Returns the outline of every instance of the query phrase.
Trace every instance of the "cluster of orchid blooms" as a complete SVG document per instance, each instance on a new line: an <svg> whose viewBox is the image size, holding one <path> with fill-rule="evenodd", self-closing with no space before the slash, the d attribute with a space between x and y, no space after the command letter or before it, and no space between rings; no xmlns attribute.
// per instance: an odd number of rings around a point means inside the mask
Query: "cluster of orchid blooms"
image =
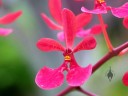
<svg viewBox="0 0 128 96"><path fill-rule="evenodd" d="M106 11L111 11L114 16L118 18L123 18L123 24L128 30L128 3L126 3L120 7L116 8L107 5L105 1L103 0L95 0L95 5L93 10L89 10L84 7L81 8L82 13L79 14L75 16L73 12L70 10L66 8L62 8L62 5L61 0L49 0L49 9L54 21L51 19L44 13L41 14L42 18L47 25L52 29L60 32L57 33L57 37L61 42L65 42L65 46L64 46L57 41L53 39L49 38L41 38L36 44L38 48L42 51L47 52L56 51L60 51L62 54L64 58L63 62L59 67L55 69L49 68L45 66L41 69L39 71L36 76L35 81L38 86L43 89L48 90L61 86L64 80L64 76L63 71L67 71L66 79L69 85L72 86L80 86L86 82L92 74L92 70L93 66L90 64L86 67L81 67L76 61L74 55L76 52L84 50L90 50L95 48L97 43L95 38L94 37L94 36L103 32L104 37L106 41L109 51L113 51L113 47L109 38L106 30L107 26L104 22L101 14L105 14L108 12ZM5 25L5 24L9 24L16 20L22 13L22 11L18 11L16 12L10 13L0 18L0 24ZM97 24L88 29L84 29L85 26L91 21L92 17L93 14L97 14L100 22L100 24ZM12 33L12 29L0 28L0 36L6 36ZM127 71L124 75L122 80L125 85L128 86L128 73ZM80 38L84 39L78 44L74 47L74 41L76 37ZM120 52L119 55L121 55L127 52L128 48L126 48Z"/></svg>
<svg viewBox="0 0 128 96"><path fill-rule="evenodd" d="M62 8L61 0L49 0L49 9L54 21L52 20L44 13L41 14L42 18L45 22L51 29L60 31L62 31L57 33L57 36L60 41L64 41L66 46L67 47L65 47L55 40L50 38L41 38L37 43L37 47L42 51L46 52L57 51L61 51L64 57L64 61L63 62L59 67L55 69L49 68L45 66L37 73L35 81L38 86L43 89L48 90L55 88L63 84L64 78L63 71L67 71L66 79L69 85L72 86L80 86L87 81L90 76L91 76L92 70L92 65L90 64L86 67L80 67L77 63L74 56L74 53L79 51L86 50L90 50L95 48L97 43L94 37L94 35L99 34L103 31L104 36L109 49L111 52L113 49L113 47L110 41L106 30L107 26L103 21L101 14L105 14L110 10L114 16L120 18L124 18L124 19L123 23L126 28L128 27L128 3L126 3L122 6L117 8L114 8L110 6L107 6L106 2L103 0L95 0L95 7L93 10L89 10L84 7L81 8L82 12L82 13L75 16L73 12L70 10L66 8ZM99 18L101 24L97 24L91 28L87 29L82 28L85 26L90 22L92 18L92 14L97 14ZM73 47L74 40L76 37L80 37L84 39L75 47ZM125 85L128 81L128 73L126 73L123 78L123 81ZM123 49L123 51L119 53L121 54L125 53Z"/></svg>

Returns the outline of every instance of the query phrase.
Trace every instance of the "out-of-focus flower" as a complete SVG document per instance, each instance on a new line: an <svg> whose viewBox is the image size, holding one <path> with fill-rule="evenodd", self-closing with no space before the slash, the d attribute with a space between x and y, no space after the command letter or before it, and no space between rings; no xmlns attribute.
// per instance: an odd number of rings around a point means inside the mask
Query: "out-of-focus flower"
<svg viewBox="0 0 128 96"><path fill-rule="evenodd" d="M37 47L42 51L48 52L53 51L59 51L63 52L64 59L63 64L59 67L55 69L49 68L45 66L40 70L39 71L36 76L35 81L38 86L43 89L48 90L55 88L62 85L64 78L63 71L67 71L67 75L66 77L67 81L70 86L79 86L83 84L83 83L87 81L91 74L92 70L92 65L88 65L87 67L83 68L78 65L75 59L74 54L76 52L83 50L90 50L95 48L96 46L96 41L94 37L90 36L89 36L85 38L75 47L73 47L74 39L75 39L75 35L77 30L76 25L77 23L76 18L72 11L71 11L67 9L63 9L62 14L63 27L64 31L66 47L63 47L60 43L53 39L47 38L41 38L37 43Z"/></svg>
<svg viewBox="0 0 128 96"><path fill-rule="evenodd" d="M0 28L0 36L7 36L12 33L13 30L11 29Z"/></svg>
<svg viewBox="0 0 128 96"><path fill-rule="evenodd" d="M0 24L3 25L9 24L12 23L19 18L20 15L21 17L22 11L21 10L11 13L8 14L0 18ZM0 28L0 36L7 36L12 33L13 30L12 29L4 28Z"/></svg>
<svg viewBox="0 0 128 96"><path fill-rule="evenodd" d="M0 7L2 4L2 0L0 0Z"/></svg>
<svg viewBox="0 0 128 96"><path fill-rule="evenodd" d="M128 29L128 16L123 19L123 23L124 27Z"/></svg>
<svg viewBox="0 0 128 96"><path fill-rule="evenodd" d="M96 14L106 14L108 10L111 10L112 14L116 17L120 18L124 18L124 17L128 16L128 2L123 5L120 7L116 8L109 6L107 6L105 1L103 0L95 0L95 8L93 10L89 10L84 7L81 8L82 12Z"/></svg>
<svg viewBox="0 0 128 96"><path fill-rule="evenodd" d="M44 13L41 14L42 18L49 27L54 30L58 30L61 31L61 32L58 33L57 36L59 40L63 41L64 39L64 35L63 35L64 33L62 32L63 30L62 15L61 13L62 11L62 7L61 0L49 0L49 9L52 16L56 22L52 21L49 17L46 17L48 16ZM83 31L83 27L87 25L91 20L92 19L92 15L88 13L80 13L82 14L78 14L76 17L77 27L76 35L76 36L81 37L82 37L85 37L81 35L81 36L80 35L78 36L79 32L88 35L86 34L90 35L91 34L91 30L90 29L90 33L88 29L88 33L84 33L87 31ZM97 30L99 31L99 32L95 34L101 33L102 30ZM100 27L99 25L98 27Z"/></svg>
<svg viewBox="0 0 128 96"><path fill-rule="evenodd" d="M122 80L123 84L126 86L128 86L128 72L126 72L123 77Z"/></svg>

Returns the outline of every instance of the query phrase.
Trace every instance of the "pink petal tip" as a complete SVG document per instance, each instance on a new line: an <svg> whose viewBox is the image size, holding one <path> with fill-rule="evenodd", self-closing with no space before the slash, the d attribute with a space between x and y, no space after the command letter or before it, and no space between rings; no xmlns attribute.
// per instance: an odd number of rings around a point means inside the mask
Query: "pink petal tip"
<svg viewBox="0 0 128 96"><path fill-rule="evenodd" d="M123 84L126 86L128 86L128 72L126 72L123 77L122 80Z"/></svg>
<svg viewBox="0 0 128 96"><path fill-rule="evenodd" d="M128 16L123 19L123 24L126 29L128 29Z"/></svg>
<svg viewBox="0 0 128 96"><path fill-rule="evenodd" d="M111 8L111 11L114 16L119 18L123 18L127 16L128 16L128 2L126 3L120 7L116 8Z"/></svg>
<svg viewBox="0 0 128 96"><path fill-rule="evenodd" d="M13 30L11 29L0 28L0 36L7 36L11 34Z"/></svg>
<svg viewBox="0 0 128 96"><path fill-rule="evenodd" d="M81 10L82 12L94 14L103 14L107 13L107 10L104 8L98 8L93 10L89 10L84 7L82 7Z"/></svg>
<svg viewBox="0 0 128 96"><path fill-rule="evenodd" d="M0 24L9 24L13 22L17 19L18 19L19 15L20 17L22 13L22 11L21 10L11 13L8 14L0 18Z"/></svg>

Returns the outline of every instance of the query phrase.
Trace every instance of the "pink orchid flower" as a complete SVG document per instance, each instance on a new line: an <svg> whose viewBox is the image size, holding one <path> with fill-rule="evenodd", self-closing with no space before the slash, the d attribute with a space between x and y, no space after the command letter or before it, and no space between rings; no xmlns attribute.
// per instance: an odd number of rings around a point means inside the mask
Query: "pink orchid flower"
<svg viewBox="0 0 128 96"><path fill-rule="evenodd" d="M75 14L74 16L73 12L67 9L63 9L62 14L62 18L64 31L66 47L63 47L60 43L53 39L47 38L41 38L37 43L37 47L42 51L48 52L53 51L60 51L63 53L64 59L63 64L59 67L55 69L50 68L46 67L46 66L39 70L39 71L36 76L35 81L38 86L43 89L48 90L61 86L64 80L64 78L63 71L67 71L67 75L66 77L67 81L70 86L79 86L83 84L83 83L87 81L91 74L92 70L92 65L88 65L87 67L83 68L78 65L75 59L74 54L76 52L83 50L90 50L95 48L96 46L96 41L94 37L90 36L89 36L85 38L75 47L73 47L74 39L75 39L75 35L77 30L76 29L76 23L77 25Z"/></svg>
<svg viewBox="0 0 128 96"><path fill-rule="evenodd" d="M122 80L123 84L126 86L128 86L128 72L126 72L123 77Z"/></svg>
<svg viewBox="0 0 128 96"><path fill-rule="evenodd" d="M43 13L41 14L42 18L45 22L51 29L56 30L63 31L62 15L61 12L62 14L62 7L61 0L49 0L49 6L50 12L52 16L56 22L52 21L51 19L47 17L47 15ZM78 14L76 17L77 27L76 36L79 37L85 37L83 36L84 34L88 35L87 34L89 35L94 33L98 34L101 33L102 30L98 30L98 31L97 33L93 31L88 29L88 32L86 33L85 34L86 30L85 32L82 28L88 24L91 20L92 19L92 15L87 13L80 13L82 14ZM57 36L60 41L64 41L64 32L59 32L57 35ZM97 26L99 28L100 26L100 25L98 26L97 25L95 26L94 27L96 27ZM90 28L90 29L94 28L92 26L92 28ZM81 35L78 34L80 33ZM82 34L83 32L83 35Z"/></svg>
<svg viewBox="0 0 128 96"><path fill-rule="evenodd" d="M18 18L22 13L22 11L21 10L11 13L8 14L0 18L0 24L4 25L9 24L13 22L18 19ZM0 36L7 36L12 33L13 30L12 29L4 28L0 28Z"/></svg>
<svg viewBox="0 0 128 96"><path fill-rule="evenodd" d="M81 8L82 12L96 14L106 14L108 10L111 10L112 14L116 17L120 18L124 18L124 17L128 16L128 2L123 5L120 7L116 8L109 6L107 6L105 1L103 0L95 0L95 8L93 10L89 10L84 7Z"/></svg>
<svg viewBox="0 0 128 96"><path fill-rule="evenodd" d="M126 29L128 29L128 16L123 19L123 24Z"/></svg>

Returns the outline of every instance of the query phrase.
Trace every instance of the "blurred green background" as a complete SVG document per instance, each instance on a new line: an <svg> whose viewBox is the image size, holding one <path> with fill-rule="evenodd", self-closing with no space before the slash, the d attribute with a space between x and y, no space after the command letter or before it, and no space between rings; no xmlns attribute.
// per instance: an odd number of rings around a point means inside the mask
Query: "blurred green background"
<svg viewBox="0 0 128 96"><path fill-rule="evenodd" d="M56 52L50 53L46 53L39 51L36 47L36 43L40 38L44 37L48 37L56 39L56 32L48 28L41 18L40 13L44 12L45 13L50 16L47 4L49 0L3 0L3 4L0 8L0 17L10 12L13 12L17 10L23 10L23 14L17 21L12 24L6 25L0 25L0 27L9 28L13 28L14 32L10 35L6 37L0 37L0 96L53 96L62 90L67 87L66 79L62 86L53 90L47 91L41 89L37 87L34 81L37 71L45 65L50 67L55 68L61 64L63 59L61 53ZM94 73L87 83L82 86L84 88L91 91L99 96L128 96L128 87L123 85L121 80L123 75L128 69L128 60L127 58L128 54L123 55L125 56L117 57L113 58L106 63L98 70ZM122 19L119 19L112 16L110 12L106 15L103 15L106 23L108 24L108 31L110 38L112 42L115 47L120 45L128 40L128 30L125 29L122 24ZM94 64L108 52L108 50L104 41L103 34L96 36L96 38L98 43L96 49L89 51L83 51L76 54L75 55L78 62L81 66L86 66L89 64ZM92 0L86 0L82 2L76 2L73 0L62 0L63 6L69 8L76 14L80 13L81 6L85 6L91 9L94 1ZM126 0L106 0L109 5L117 7L128 1ZM111 67L114 74L112 81L110 82L106 76L107 72L108 72L110 67ZM72 92L65 96L86 96L76 91L72 91ZM93 19L90 24L84 28L88 28L94 24L99 23L96 16L93 16Z"/></svg>

